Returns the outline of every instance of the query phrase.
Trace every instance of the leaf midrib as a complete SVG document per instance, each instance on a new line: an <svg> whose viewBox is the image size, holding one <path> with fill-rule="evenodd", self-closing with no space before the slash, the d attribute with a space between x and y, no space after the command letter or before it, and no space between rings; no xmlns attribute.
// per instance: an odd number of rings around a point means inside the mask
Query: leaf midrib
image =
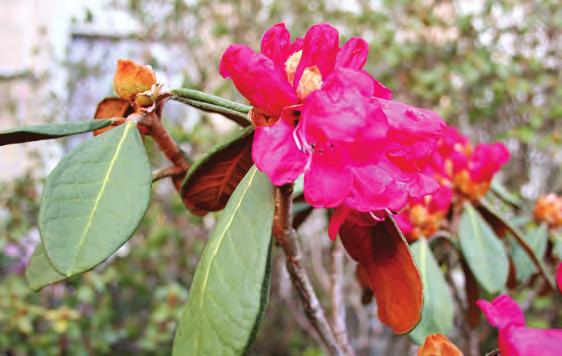
<svg viewBox="0 0 562 356"><path fill-rule="evenodd" d="M247 181L247 183L244 189L240 195L240 198L235 206L231 215L229 219L226 224L225 224L215 248L212 252L203 278L202 286L200 292L200 302L199 304L202 311L204 308L204 303L205 299L204 297L208 284L208 280L212 265L227 232L234 221L234 217L239 209L247 192L251 186L257 172L257 169L253 170L252 175ZM197 350L196 354L199 355L200 342L199 333L198 331L195 338L196 350Z"/></svg>
<svg viewBox="0 0 562 356"><path fill-rule="evenodd" d="M212 206L216 206L224 192L230 179L230 177L233 173L241 160L244 156L246 152L246 147L243 147L238 154L234 157L233 162L234 162L227 170L219 185L218 193L215 198Z"/></svg>
<svg viewBox="0 0 562 356"><path fill-rule="evenodd" d="M203 308L205 298L203 298L208 284L208 280L211 268L215 258L222 243L226 234L233 222L234 218L242 203L247 192L251 186L252 182L255 177L257 170L254 170L249 178L245 187L240 196L240 198L235 206L231 215L229 219L222 230L220 237L219 237L214 249L211 254L208 266L205 272L200 295L201 293L200 307Z"/></svg>
<svg viewBox="0 0 562 356"><path fill-rule="evenodd" d="M112 157L105 176L102 182L102 184L94 203L94 205L91 211L86 225L79 241L74 255L72 261L66 274L68 276L72 276L72 269L76 262L77 257L85 242L85 239L90 229L97 211L99 204L109 182L109 178L113 170L115 164L122 148L124 142L130 130L135 124L129 121L125 124L125 128L114 153Z"/></svg>

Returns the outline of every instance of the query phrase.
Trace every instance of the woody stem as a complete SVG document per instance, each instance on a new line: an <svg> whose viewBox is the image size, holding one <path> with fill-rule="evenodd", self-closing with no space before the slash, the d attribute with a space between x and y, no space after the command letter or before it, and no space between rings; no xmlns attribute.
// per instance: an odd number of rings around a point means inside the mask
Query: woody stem
<svg viewBox="0 0 562 356"><path fill-rule="evenodd" d="M276 188L276 211L273 229L273 234L284 252L286 259L286 267L293 285L304 308L305 314L312 325L317 332L324 345L332 355L343 355L342 347L338 344L327 320L325 313L313 288L308 275L302 264L302 259L297 234L292 225L292 200L293 184L287 184Z"/></svg>
<svg viewBox="0 0 562 356"><path fill-rule="evenodd" d="M169 134L162 124L160 118L154 113L148 113L138 122L147 128L151 136L168 159L174 166L179 167L187 172L190 166L188 161L179 147Z"/></svg>

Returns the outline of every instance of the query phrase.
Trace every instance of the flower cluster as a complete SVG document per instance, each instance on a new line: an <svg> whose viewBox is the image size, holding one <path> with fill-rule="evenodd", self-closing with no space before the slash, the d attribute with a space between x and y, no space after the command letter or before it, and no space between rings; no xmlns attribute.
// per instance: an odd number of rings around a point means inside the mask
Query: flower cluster
<svg viewBox="0 0 562 356"><path fill-rule="evenodd" d="M333 224L331 237L351 212L362 212L375 216L375 212L385 209L400 210L410 197L419 198L435 192L439 186L435 179L422 172L422 164L431 153L444 128L444 123L435 112L417 108L392 100L392 92L363 70L368 54L368 45L362 38L352 38L340 47L338 31L328 24L313 25L303 37L292 41L284 24L277 24L265 32L261 44L261 54L243 45L232 45L225 51L220 64L220 72L223 77L231 78L237 88L253 105L252 117L255 128L252 156L257 167L268 175L272 182L277 186L292 182L304 172L304 190L306 201L314 207L339 208L336 212L338 224Z"/></svg>
<svg viewBox="0 0 562 356"><path fill-rule="evenodd" d="M539 355L562 355L562 329L546 329L530 328L525 326L525 318L520 307L512 298L507 295L502 295L490 302L483 300L477 301L477 305L482 311L486 317L489 324L499 330L498 343L501 355L524 355L528 356Z"/></svg>
<svg viewBox="0 0 562 356"><path fill-rule="evenodd" d="M430 237L434 235L442 225L450 208L453 192L450 186L444 183L434 195L429 195L422 198L410 198L407 209L396 215L395 219L401 230L409 241L414 241L423 236Z"/></svg>
<svg viewBox="0 0 562 356"><path fill-rule="evenodd" d="M485 195L488 190L493 177L510 159L510 154L506 147L502 143L484 144L479 144L474 147L467 138L458 132L454 127L448 126L439 142L433 155L431 167L442 183L446 182L453 186L456 192L467 199L476 200Z"/></svg>
<svg viewBox="0 0 562 356"><path fill-rule="evenodd" d="M460 134L454 127L448 126L445 131L430 159L431 163L425 167L424 172L436 178L440 184L439 190L432 196L427 196L423 198L410 198L408 208L396 216L396 220L403 232L410 241L416 240L421 236L431 237L441 226L452 202L454 194L461 199L477 200L487 192L493 177L509 159L509 152L502 143L486 144L479 144L474 148L466 137Z"/></svg>
<svg viewBox="0 0 562 356"><path fill-rule="evenodd" d="M562 227L562 197L560 197L555 194L551 193L538 199L535 206L534 210L534 214L536 221L540 223L545 222L550 228L555 229Z"/></svg>

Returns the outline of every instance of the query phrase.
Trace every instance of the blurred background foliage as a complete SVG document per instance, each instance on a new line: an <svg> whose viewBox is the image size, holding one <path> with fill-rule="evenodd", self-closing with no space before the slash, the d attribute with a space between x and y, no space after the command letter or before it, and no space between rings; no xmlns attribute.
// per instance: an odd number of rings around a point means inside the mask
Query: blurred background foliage
<svg viewBox="0 0 562 356"><path fill-rule="evenodd" d="M230 82L218 77L218 62L223 50L232 42L245 43L258 50L260 37L271 24L284 21L292 33L302 35L313 23L328 22L337 27L344 39L361 35L370 43L370 57L365 69L394 91L395 99L435 110L475 141L505 140L514 158L499 178L526 203L522 216L530 212L534 198L549 191L562 191L562 89L560 85L562 8L558 0L484 1L390 0L320 1L272 0L254 1L109 0L106 12L125 12L137 25L133 32L97 33L74 30L64 65L69 95L48 110L45 119L64 112L67 120L91 118L97 101L111 93L111 77L116 58L127 57L153 65L159 77L169 87L191 87L242 101ZM105 264L86 274L35 293L28 288L21 273L39 235L35 224L44 173L42 157L32 154L28 159L34 163L28 173L14 181L0 182L0 352L11 355L104 354L169 354L175 323L187 297L190 280L216 216L197 218L186 212L168 180L155 183L153 203L135 237ZM270 304L253 355L322 354L293 294L277 250ZM361 305L361 292L354 279L354 265L346 260L346 293L350 334L354 345L361 354L385 355L407 354L415 349L407 338L394 336L376 320L374 307ZM194 160L228 133L231 127L218 118L197 113L173 103L166 110L167 123L178 141ZM326 235L324 211L315 212L301 228L306 263L321 294L327 296L331 245ZM530 322L544 327L561 318L549 298L540 297L520 287L519 300L524 302ZM86 28L105 14L86 10L72 22L75 28ZM462 314L451 337L464 347ZM493 333L484 327L480 338L493 349ZM154 167L165 165L162 156L151 154ZM63 141L62 151L76 146L75 138ZM55 102L57 93L48 93L44 105Z"/></svg>

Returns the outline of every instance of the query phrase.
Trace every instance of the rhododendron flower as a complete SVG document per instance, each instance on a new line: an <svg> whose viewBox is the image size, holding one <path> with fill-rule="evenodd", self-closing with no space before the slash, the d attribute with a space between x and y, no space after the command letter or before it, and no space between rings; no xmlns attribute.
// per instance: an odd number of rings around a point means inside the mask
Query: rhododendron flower
<svg viewBox="0 0 562 356"><path fill-rule="evenodd" d="M490 302L483 300L478 300L477 304L487 318L489 324L499 330L498 345L502 356L555 356L562 355L562 329L542 329L525 327L525 321L523 313L518 304L510 297L506 295L502 295Z"/></svg>
<svg viewBox="0 0 562 356"><path fill-rule="evenodd" d="M423 236L428 238L434 235L441 226L451 205L453 191L448 185L443 184L435 194L426 196L422 198L410 198L407 208L401 213L396 215L395 219L402 232L409 241L414 241Z"/></svg>
<svg viewBox="0 0 562 356"><path fill-rule="evenodd" d="M534 210L534 214L536 221L540 223L544 222L548 224L549 227L554 229L562 227L562 197L560 197L555 194L551 193L538 199L535 206Z"/></svg>
<svg viewBox="0 0 562 356"><path fill-rule="evenodd" d="M231 78L238 89L250 102L257 112L253 113L255 131L252 155L257 167L266 173L276 186L292 182L304 172L304 191L307 202L315 207L342 207L344 212L355 210L368 213L383 209L400 210L410 197L421 197L437 190L438 185L434 179L421 173L421 162L432 150L440 136L444 123L435 113L392 101L391 92L362 69L368 54L368 44L361 38L352 38L340 48L338 31L327 24L313 25L302 39L290 40L290 35L283 24L277 24L264 33L260 54L243 45L231 45L221 58L220 71L223 76Z"/></svg>
<svg viewBox="0 0 562 356"><path fill-rule="evenodd" d="M420 356L462 356L463 354L458 347L449 340L445 335L441 334L431 334L426 337L424 344L419 347L417 355Z"/></svg>
<svg viewBox="0 0 562 356"><path fill-rule="evenodd" d="M433 163L432 168L444 179L451 181L457 191L470 199L475 200L483 196L487 191L493 177L509 159L510 155L507 149L502 143L484 144L479 144L473 147L467 138L460 134L454 127L448 126L437 146L432 158Z"/></svg>

